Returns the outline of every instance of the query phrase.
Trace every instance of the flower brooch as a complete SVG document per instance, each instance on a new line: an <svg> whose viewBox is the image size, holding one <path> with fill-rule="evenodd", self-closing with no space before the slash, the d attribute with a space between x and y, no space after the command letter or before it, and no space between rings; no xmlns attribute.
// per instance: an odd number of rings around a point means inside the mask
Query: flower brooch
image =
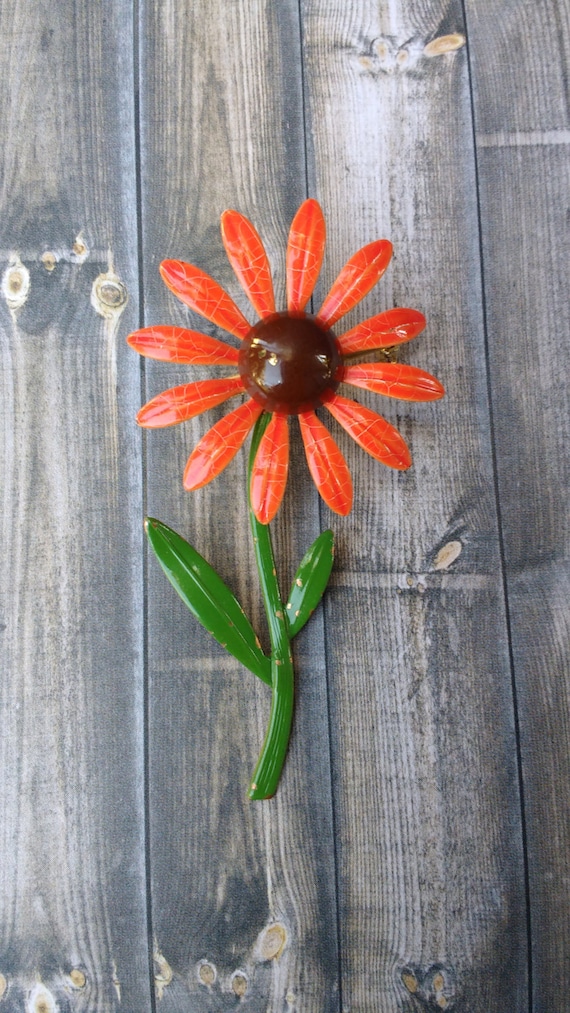
<svg viewBox="0 0 570 1013"><path fill-rule="evenodd" d="M349 469L336 441L315 412L322 405L368 455L400 471L411 466L411 455L400 433L379 414L338 392L342 384L409 401L429 401L441 398L445 391L437 379L418 368L389 361L350 364L353 357L393 347L416 337L425 327L425 317L415 309L397 308L382 312L336 336L331 328L369 292L385 272L392 255L392 243L380 239L363 247L347 261L315 316L306 313L323 261L326 231L322 209L314 199L303 202L291 224L286 253L287 311L277 313L269 261L261 239L251 222L237 211L226 210L221 217L222 240L233 270L260 319L253 326L219 284L199 268L178 260L165 260L159 268L166 285L187 306L239 340L239 348L202 333L173 325L155 325L136 331L126 339L143 356L179 364L229 366L234 370L229 377L200 380L172 388L151 399L137 414L138 424L149 429L182 423L234 397L246 395L246 400L220 419L200 440L187 461L183 479L186 490L198 489L212 480L229 464L253 429L248 475L251 526L272 647L270 658L262 652L258 639L232 592L204 559L177 534L157 520L146 519L147 534L163 569L192 612L232 654L272 687L272 708L267 736L249 792L251 798L269 798L276 789L288 743L293 708L293 675L290 641L302 627L323 594L332 565L332 532L321 534L300 563L287 603L283 604L277 583L268 525L278 511L286 488L289 458L289 415L298 417L309 470L322 498L334 512L344 516L351 511L353 492Z"/></svg>

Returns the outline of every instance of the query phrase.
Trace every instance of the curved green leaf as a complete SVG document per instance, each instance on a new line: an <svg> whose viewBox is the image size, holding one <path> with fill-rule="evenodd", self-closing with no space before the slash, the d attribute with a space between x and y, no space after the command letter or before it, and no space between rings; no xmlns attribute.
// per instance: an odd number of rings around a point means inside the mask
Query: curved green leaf
<svg viewBox="0 0 570 1013"><path fill-rule="evenodd" d="M294 637L306 623L319 602L327 585L332 568L334 557L334 536L332 531L327 530L318 537L305 554L296 573L286 607L286 614L288 619L290 639Z"/></svg>
<svg viewBox="0 0 570 1013"><path fill-rule="evenodd" d="M174 531L156 519L145 518L145 529L153 549L164 572L182 599L196 618L215 638L224 648L264 682L271 686L271 661L262 651L255 633L234 595L210 564L184 539Z"/></svg>

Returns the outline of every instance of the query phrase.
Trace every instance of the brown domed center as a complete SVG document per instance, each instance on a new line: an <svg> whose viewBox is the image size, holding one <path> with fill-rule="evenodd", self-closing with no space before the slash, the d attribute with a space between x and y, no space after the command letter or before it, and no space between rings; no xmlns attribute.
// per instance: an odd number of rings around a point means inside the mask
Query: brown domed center
<svg viewBox="0 0 570 1013"><path fill-rule="evenodd" d="M247 392L267 410L294 414L314 408L320 404L325 391L337 389L335 377L340 361L336 341L332 332L312 318L301 314L280 313L265 318L253 328L244 340L239 353L239 371Z"/></svg>

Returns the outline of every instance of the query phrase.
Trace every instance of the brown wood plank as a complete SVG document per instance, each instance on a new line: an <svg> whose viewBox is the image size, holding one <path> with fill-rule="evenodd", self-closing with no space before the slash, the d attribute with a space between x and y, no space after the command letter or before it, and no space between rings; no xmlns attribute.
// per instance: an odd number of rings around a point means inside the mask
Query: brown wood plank
<svg viewBox="0 0 570 1013"><path fill-rule="evenodd" d="M98 4L6 1L0 9L0 110L3 181L0 202L1 314L0 399L2 510L0 737L0 1004L5 1011L150 1009L144 854L142 613L140 443L131 421L138 400L139 374L124 346L123 330L135 323L137 306L131 12L128 4L106 3L104 19ZM101 317L90 302L97 277L99 285Z"/></svg>
<svg viewBox="0 0 570 1013"><path fill-rule="evenodd" d="M513 707L492 464L483 325L475 169L466 49L429 57L424 48L439 37L463 34L461 4L306 3L304 4L308 132L315 144L310 176L329 217L329 252L324 269L323 290L357 246L384 235L395 243L394 264L377 289L349 319L349 324L393 305L415 306L427 314L428 331L401 351L400 358L437 374L447 386L447 399L433 406L387 405L372 395L365 400L398 426L411 445L415 465L405 474L391 473L342 440L355 477L357 507L346 523L335 522L342 544L334 591L327 600L326 623L332 703L333 759L339 875L343 1007L369 1013L450 1007L473 1011L527 1008L525 895ZM461 554L445 564L453 542Z"/></svg>
<svg viewBox="0 0 570 1013"><path fill-rule="evenodd" d="M250 804L245 795L268 720L269 690L221 650L187 612L152 559L149 563L150 787L153 925L162 973L161 1008L175 1012L234 1008L241 990L247 1010L337 1010L337 950L327 701L321 615L296 642L297 702L293 739L282 782L274 800ZM143 3L141 69L144 261L147 323L184 322L201 331L217 332L201 318L184 310L158 280L157 265L164 257L181 257L208 271L251 314L226 259L219 233L219 214L231 206L252 218L265 241L275 273L277 302L284 306L284 251L290 220L306 194L298 10L295 2L251 4L185 2L169 8ZM216 567L235 592L264 639L264 624L247 523L245 488L246 457L243 452L214 483L191 495L182 490L182 473L187 456L199 438L224 412L224 406L185 425L147 434L148 512L178 530ZM299 453L300 440L295 430L292 474L282 513L273 527L284 588L289 584L301 556L319 530L318 503ZM212 374L203 368L178 370L149 362L146 367L148 396L189 378Z"/></svg>
<svg viewBox="0 0 570 1013"><path fill-rule="evenodd" d="M570 180L567 71L570 30L566 5L553 3L543 7L498 3L468 4L474 84L491 385L512 642L518 701L524 783L532 940L533 1009L542 1012L565 1008L570 962L567 943L570 929L570 841L568 767L570 751L569 707L570 688L568 612L568 476L569 409L566 373L569 321L567 198ZM500 14L500 32L489 31Z"/></svg>

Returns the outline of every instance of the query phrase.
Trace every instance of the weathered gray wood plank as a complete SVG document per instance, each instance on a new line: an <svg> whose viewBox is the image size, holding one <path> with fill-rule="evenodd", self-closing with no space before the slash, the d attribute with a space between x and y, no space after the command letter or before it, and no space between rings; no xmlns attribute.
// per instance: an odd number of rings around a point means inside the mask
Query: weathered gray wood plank
<svg viewBox="0 0 570 1013"><path fill-rule="evenodd" d="M3 175L0 201L1 299L0 408L2 496L0 743L0 988L3 1011L150 1010L144 855L142 614L140 444L131 422L138 398L139 376L117 332L136 322L136 232L130 5L106 3L104 19L97 4L6 1L0 8L0 127ZM92 288L99 276L99 302L102 318L91 304Z"/></svg>
<svg viewBox="0 0 570 1013"><path fill-rule="evenodd" d="M355 474L357 509L340 529L342 546L334 591L327 599L326 622L332 702L333 764L338 851L343 1007L372 1013L446 1006L473 1011L526 1009L525 899L513 710L492 467L482 311L475 173L466 50L429 58L423 48L440 35L463 32L461 5L362 2L349 4L304 4L308 128L315 147L310 175L329 217L329 246L322 285L330 283L349 252L383 234L395 243L395 262L377 290L350 319L350 323L392 305L418 306L429 320L427 333L401 351L401 358L434 372L447 385L447 398L436 406L379 405L379 397L366 400L399 426L411 446L415 464L407 474L388 473L339 436ZM458 541L461 554L446 568L440 551Z"/></svg>
<svg viewBox="0 0 570 1013"><path fill-rule="evenodd" d="M195 623L151 559L149 566L150 790L153 927L168 986L159 984L162 1009L177 1011L233 1008L244 986L243 1004L250 1010L337 1010L337 952L327 705L321 616L296 643L298 681L295 727L288 763L275 799L251 804L244 797L263 738L269 707L268 689L231 659ZM205 321L186 312L163 287L156 272L160 259L177 256L199 265L225 286L242 306L247 306L228 264L219 235L219 214L232 206L251 217L264 238L277 279L277 300L284 305L284 251L290 220L306 193L297 3L180 3L167 10L152 3L143 4L141 75L144 246L146 322L189 322L198 330L212 330ZM258 587L247 526L244 452L211 486L190 495L182 490L182 472L190 449L226 407L183 426L147 435L148 511L184 534L230 584L265 639ZM275 538L284 583L289 583L302 554L318 532L318 501L299 456L299 438L295 431L294 468ZM146 370L148 396L192 375L148 362ZM287 943L278 956L281 930ZM195 377L209 375L203 368L194 370Z"/></svg>
<svg viewBox="0 0 570 1013"><path fill-rule="evenodd" d="M475 102L491 384L509 608L520 723L525 796L533 966L533 1010L544 1012L566 1008L570 960L568 941L570 934L570 836L568 783L570 686L568 612L568 482L569 404L565 368L568 357L569 310L567 205L570 179L570 129L566 88L570 30L567 5L554 3L541 6L489 3L468 5ZM499 17L500 31L491 30Z"/></svg>
<svg viewBox="0 0 570 1013"><path fill-rule="evenodd" d="M562 375L568 319L566 246L561 237L568 184L568 126L564 68L569 16L562 4L470 3L468 29L475 87L477 182L465 48L429 59L424 44L463 29L460 4L305 4L300 26L296 3L266 3L143 5L141 65L144 260L147 322L191 319L161 287L156 270L162 256L185 256L215 275L244 306L219 241L218 212L232 204L250 215L266 238L282 291L284 248L289 221L306 191L305 142L309 150L309 189L325 206L329 236L322 291L354 248L384 233L396 243L393 268L351 321L394 304L416 305L428 314L429 329L400 356L441 376L449 391L441 405L386 407L412 446L415 467L405 475L388 474L337 433L355 476L357 509L345 522L319 508L296 441L294 473L275 537L285 583L320 526L336 529L340 550L325 617L316 616L297 645L298 703L291 754L277 798L264 805L248 805L243 794L268 720L268 693L199 630L149 560L150 800L156 991L161 1009L339 1010L375 1013L396 1009L527 1010L526 939L521 829L499 533L502 537L521 738L533 947L534 1010L544 1013L565 1009L569 926L567 530L561 509L567 487L567 394ZM0 232L0 418L3 489L0 645L0 1008L7 1010L150 1010L145 895L140 440L132 420L139 401L138 363L122 336L138 323L131 11L128 5L35 4L9 2L0 11L0 131L3 139ZM220 412L147 439L148 509L181 531L221 570L262 632L263 622L245 520L245 455L202 493L184 494L180 478L189 449ZM493 417L488 412L478 226L481 230ZM189 375L155 365L145 371L149 395ZM105 320L91 306L92 283L101 274L111 303ZM342 980L339 976L333 828L337 838ZM495 436L501 528L497 522L491 448ZM305 101L301 93L300 28L305 38ZM462 551L445 565L450 542Z"/></svg>

